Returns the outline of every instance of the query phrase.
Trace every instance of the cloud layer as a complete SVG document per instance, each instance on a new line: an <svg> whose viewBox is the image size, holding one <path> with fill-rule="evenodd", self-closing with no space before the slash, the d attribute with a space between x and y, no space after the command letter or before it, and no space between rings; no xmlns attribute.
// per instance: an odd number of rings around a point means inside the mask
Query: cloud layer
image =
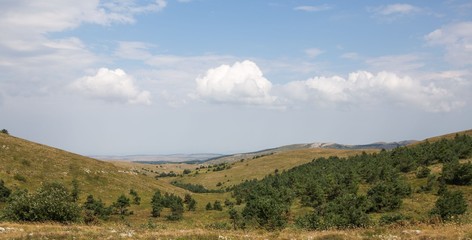
<svg viewBox="0 0 472 240"><path fill-rule="evenodd" d="M434 79L419 79L408 76L400 76L392 72L382 71L375 73L367 71L358 71L349 73L347 77L337 76L318 76L302 81L294 81L281 85L275 85L273 90L271 81L263 77L263 73L254 62L250 61L236 62L233 66L223 65L216 68L209 69L205 75L196 79L197 85L197 93L200 99L221 103L239 103L253 105L280 106L289 107L306 103L321 106L348 106L352 107L375 106L408 106L431 112L447 112L463 106L465 102L455 95L455 89L447 88L436 83Z"/></svg>
<svg viewBox="0 0 472 240"><path fill-rule="evenodd" d="M267 105L272 103L275 101L275 97L271 96L270 93L272 86L271 82L266 79L259 68L254 62L246 60L242 62L235 62L232 66L224 65L214 68L208 70L204 76L199 77L196 79L198 96L202 99L217 102L238 103L260 105Z"/></svg>
<svg viewBox="0 0 472 240"><path fill-rule="evenodd" d="M446 54L446 59L450 62L456 65L461 66L467 66L472 64L472 22L460 22L444 26L428 34L425 38L428 43L432 45L444 47Z"/></svg>
<svg viewBox="0 0 472 240"><path fill-rule="evenodd" d="M148 105L151 104L151 94L147 91L141 91L135 86L133 78L120 69L111 70L106 68L100 68L94 76L86 76L79 79L72 84L71 87L78 92L91 97L100 99L111 102L135 104L144 104Z"/></svg>
<svg viewBox="0 0 472 240"><path fill-rule="evenodd" d="M408 76L402 77L390 72L380 72L376 74L366 71L357 71L349 74L347 78L339 76L334 76L328 77L322 76L311 78L305 81L300 81L292 82L286 85L286 90L291 98L306 101L312 101L316 104L323 105L332 104L359 105L357 106L368 105L388 104L399 105L413 105L427 111L438 112L450 111L463 105L463 102L456 100L451 92L448 90L437 86L433 83L423 83Z"/></svg>

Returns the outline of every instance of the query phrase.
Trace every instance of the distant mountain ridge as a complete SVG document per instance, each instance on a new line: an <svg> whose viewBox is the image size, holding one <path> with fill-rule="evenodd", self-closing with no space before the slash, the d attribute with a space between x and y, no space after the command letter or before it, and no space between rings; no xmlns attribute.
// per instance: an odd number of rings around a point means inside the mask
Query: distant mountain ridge
<svg viewBox="0 0 472 240"><path fill-rule="evenodd" d="M101 160L114 161L125 161L145 163L170 163L193 162L201 162L206 160L220 157L225 156L221 154L205 153L199 153L197 154L167 154L145 155L126 155L124 156L106 155L90 156L90 157Z"/></svg>
<svg viewBox="0 0 472 240"><path fill-rule="evenodd" d="M384 149L388 150L407 145L412 144L419 141L413 140L405 140L407 141L391 142L378 142L369 144L357 145L349 145L334 143L327 143L319 142L303 144L293 144L254 152L233 154L215 158L205 161L206 164L210 164L229 163L237 161L244 159L256 158L281 152L294 150L315 148L338 149L352 150L369 149Z"/></svg>
<svg viewBox="0 0 472 240"><path fill-rule="evenodd" d="M190 154L144 155L130 155L122 156L106 155L90 156L90 157L101 160L114 161L124 161L153 164L174 163L186 163L195 164L202 163L211 164L228 163L241 160L242 159L256 158L281 152L294 150L315 148L338 149L349 149L353 150L364 149L384 149L389 150L397 147L404 146L417 142L414 140L406 140L408 141L392 142L378 142L369 144L357 145L349 145L334 143L319 142L303 144L294 144L273 148L253 152L230 154L229 155L209 153Z"/></svg>

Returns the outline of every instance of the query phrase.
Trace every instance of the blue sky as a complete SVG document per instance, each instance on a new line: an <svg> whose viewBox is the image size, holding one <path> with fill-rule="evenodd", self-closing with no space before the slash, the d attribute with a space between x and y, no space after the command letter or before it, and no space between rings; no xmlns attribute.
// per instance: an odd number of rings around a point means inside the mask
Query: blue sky
<svg viewBox="0 0 472 240"><path fill-rule="evenodd" d="M472 3L468 1L332 1L312 0L288 1L156 0L120 0L46 1L9 0L0 2L0 128L6 128L14 135L86 155L125 154L200 153L204 152L227 153L251 151L288 144L320 141L353 144L423 138L471 128L472 112Z"/></svg>

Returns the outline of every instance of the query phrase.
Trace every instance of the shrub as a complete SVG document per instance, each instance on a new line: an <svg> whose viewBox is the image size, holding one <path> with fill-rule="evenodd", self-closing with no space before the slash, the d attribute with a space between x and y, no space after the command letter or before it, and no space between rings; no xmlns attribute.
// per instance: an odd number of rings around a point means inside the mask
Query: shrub
<svg viewBox="0 0 472 240"><path fill-rule="evenodd" d="M2 180L0 180L0 202L5 202L10 195L11 194L11 190L4 185L4 181Z"/></svg>
<svg viewBox="0 0 472 240"><path fill-rule="evenodd" d="M454 216L461 215L465 213L467 209L467 204L462 192L460 191L445 191L437 200L434 209L430 212L435 215L439 215L443 220L448 220L454 217Z"/></svg>
<svg viewBox="0 0 472 240"><path fill-rule="evenodd" d="M83 206L85 213L84 220L86 224L98 222L97 221L97 217L99 219L106 220L108 219L112 212L112 211L111 207L106 207L106 205L99 199L100 200L95 200L93 196L94 195L88 195L86 201L83 205Z"/></svg>
<svg viewBox="0 0 472 240"><path fill-rule="evenodd" d="M454 160L452 161L444 164L442 172L442 176L443 178L447 184L462 185L471 185L472 183L472 163L470 163L460 164L458 160Z"/></svg>
<svg viewBox="0 0 472 240"><path fill-rule="evenodd" d="M116 213L122 216L129 215L128 208L130 205L130 199L128 198L123 194L118 197L117 201L112 204L113 208L114 208L116 209Z"/></svg>
<svg viewBox="0 0 472 240"><path fill-rule="evenodd" d="M208 203L207 204L205 208L207 210L213 210L213 207L211 203L210 202Z"/></svg>
<svg viewBox="0 0 472 240"><path fill-rule="evenodd" d="M213 205L213 210L222 211L223 209L220 201L216 200L215 201Z"/></svg>
<svg viewBox="0 0 472 240"><path fill-rule="evenodd" d="M158 189L154 194L151 201L152 211L151 213L152 217L159 217L160 215L160 213L164 207L162 202L163 200L163 198L160 191Z"/></svg>
<svg viewBox="0 0 472 240"><path fill-rule="evenodd" d="M50 183L48 184L44 184L38 191L33 194L29 194L27 190L19 190L13 193L10 197L7 205L4 211L6 218L13 221L43 221L72 222L77 221L80 217L80 208L76 203L72 201L72 197L66 188L62 184L56 183Z"/></svg>
<svg viewBox="0 0 472 240"><path fill-rule="evenodd" d="M273 230L282 229L286 226L288 219L288 213L289 209L287 205L277 201L277 200L270 196L256 196L253 200L248 201L242 213L243 217L247 220L254 220L259 226L264 228L268 230Z"/></svg>

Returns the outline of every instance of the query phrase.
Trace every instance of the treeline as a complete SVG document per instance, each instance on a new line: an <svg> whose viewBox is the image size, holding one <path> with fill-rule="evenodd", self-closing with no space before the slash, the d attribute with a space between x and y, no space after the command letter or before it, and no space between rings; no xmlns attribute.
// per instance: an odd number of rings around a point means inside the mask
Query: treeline
<svg viewBox="0 0 472 240"><path fill-rule="evenodd" d="M245 182L233 188L233 195L237 201L246 203L243 209L240 213L233 211L231 218L234 222L235 216L241 215L245 223L268 229L280 229L285 227L291 217L290 209L294 201L299 201L303 206L312 208L311 212L294 220L299 227L310 229L345 228L367 226L372 224L369 213L383 213L382 222L389 222L403 220L409 217L396 214L392 215L393 211L400 208L402 204L402 199L410 195L414 191L405 179L401 173L416 172L418 177L428 177L428 183L416 191L431 192L433 185L438 186L438 201L435 208L431 210L431 215L437 215L444 220L465 212L466 204L462 192L451 192L447 190L446 184L465 185L472 185L472 163L460 163L458 159L466 159L472 157L472 137L465 135L456 135L455 139L443 139L434 143L426 142L408 147L400 147L390 151L383 150L379 153L363 154L346 158L331 157L315 159L310 163L299 166L282 173L276 172L259 181L254 180ZM430 173L428 166L438 163L443 163L442 173L437 177ZM361 184L368 187L367 193L359 194L359 188Z"/></svg>

